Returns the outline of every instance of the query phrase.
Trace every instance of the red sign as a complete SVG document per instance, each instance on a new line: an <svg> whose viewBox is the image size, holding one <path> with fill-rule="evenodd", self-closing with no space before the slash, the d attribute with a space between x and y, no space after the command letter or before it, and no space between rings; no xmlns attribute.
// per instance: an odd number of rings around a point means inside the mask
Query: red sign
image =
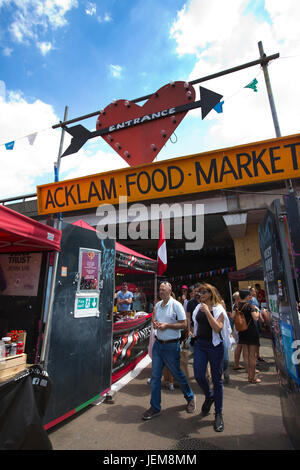
<svg viewBox="0 0 300 470"><path fill-rule="evenodd" d="M161 88L142 106L126 100L119 100L109 105L102 111L97 120L96 129L100 130L107 127L110 133L101 136L130 166L151 163L185 116L188 110L181 112L176 112L176 107L195 101L195 91L192 85L185 82L176 81Z"/></svg>

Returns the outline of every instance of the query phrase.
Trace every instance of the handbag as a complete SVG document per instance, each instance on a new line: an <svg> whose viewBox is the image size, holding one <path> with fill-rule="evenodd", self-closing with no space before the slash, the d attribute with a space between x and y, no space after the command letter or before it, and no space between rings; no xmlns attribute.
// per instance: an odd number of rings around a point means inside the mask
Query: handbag
<svg viewBox="0 0 300 470"><path fill-rule="evenodd" d="M251 321L251 318L248 324L247 323L245 316L242 310L246 305L245 303L244 306L243 306L240 311L236 306L236 312L234 320L234 324L235 328L238 332L242 332L247 330L249 325Z"/></svg>

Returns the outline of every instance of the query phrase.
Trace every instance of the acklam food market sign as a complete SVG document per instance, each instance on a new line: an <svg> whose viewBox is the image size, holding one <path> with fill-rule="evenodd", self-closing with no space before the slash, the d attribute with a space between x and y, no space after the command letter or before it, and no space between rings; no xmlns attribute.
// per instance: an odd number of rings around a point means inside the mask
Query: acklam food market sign
<svg viewBox="0 0 300 470"><path fill-rule="evenodd" d="M132 202L191 194L228 188L296 178L300 177L300 135L296 134L224 149L218 150L122 169L39 186L37 187L38 207L39 214L47 214L72 211L97 207L103 203L118 204L120 196L126 196L128 202Z"/></svg>

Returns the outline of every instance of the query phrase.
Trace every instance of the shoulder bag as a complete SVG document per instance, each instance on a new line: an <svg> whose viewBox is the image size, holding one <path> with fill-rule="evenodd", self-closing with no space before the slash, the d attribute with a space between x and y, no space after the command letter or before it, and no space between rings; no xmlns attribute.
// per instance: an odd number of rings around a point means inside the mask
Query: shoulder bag
<svg viewBox="0 0 300 470"><path fill-rule="evenodd" d="M248 325L243 311L244 307L248 304L244 304L240 311L237 306L236 308L236 312L234 320L234 324L235 328L238 332L242 332L247 330L249 325L251 321L251 318Z"/></svg>

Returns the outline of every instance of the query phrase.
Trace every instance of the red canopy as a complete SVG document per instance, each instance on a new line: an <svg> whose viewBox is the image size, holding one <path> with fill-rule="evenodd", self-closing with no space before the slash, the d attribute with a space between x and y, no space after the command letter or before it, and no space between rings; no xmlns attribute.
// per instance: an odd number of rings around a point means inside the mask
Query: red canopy
<svg viewBox="0 0 300 470"><path fill-rule="evenodd" d="M41 223L14 211L0 204L0 253L9 252L27 252L60 250L61 231Z"/></svg>
<svg viewBox="0 0 300 470"><path fill-rule="evenodd" d="M118 258L116 262L116 268L119 273L128 273L134 270L138 270L141 272L156 272L156 261L129 248L117 242L116 243L116 252L122 254L126 255L126 260L122 260ZM96 229L81 219L77 221L72 224L83 228L96 231ZM135 263L139 260L145 261L143 270L143 266L136 267ZM121 262L124 261L124 263Z"/></svg>

